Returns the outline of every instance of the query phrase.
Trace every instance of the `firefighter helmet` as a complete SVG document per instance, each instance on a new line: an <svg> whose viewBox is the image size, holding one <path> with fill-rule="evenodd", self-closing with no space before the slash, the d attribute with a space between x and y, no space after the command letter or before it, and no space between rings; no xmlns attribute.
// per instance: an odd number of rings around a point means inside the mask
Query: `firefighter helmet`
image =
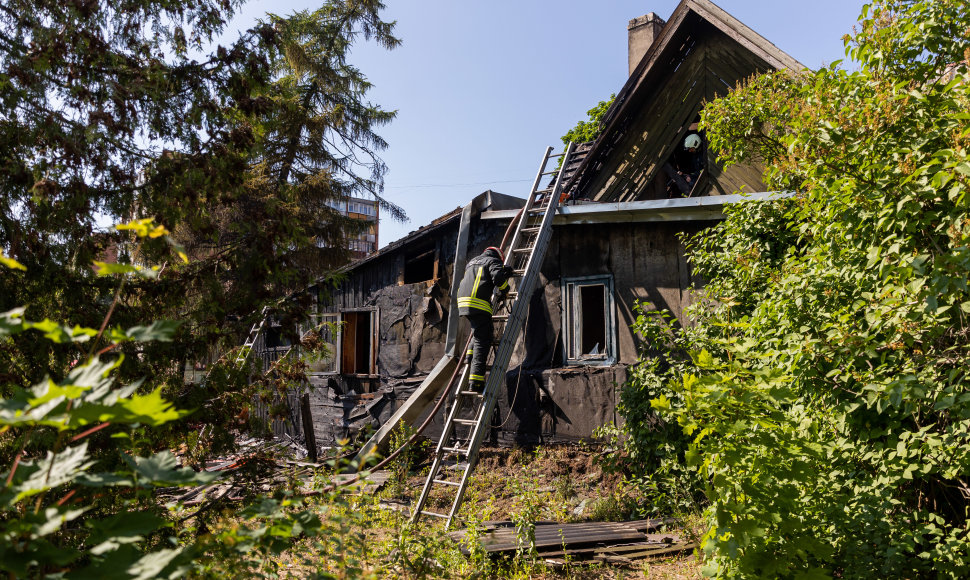
<svg viewBox="0 0 970 580"><path fill-rule="evenodd" d="M493 246L489 246L491 247L486 248L486 251L491 250L498 254L500 260L504 262L504 254L500 248Z"/></svg>

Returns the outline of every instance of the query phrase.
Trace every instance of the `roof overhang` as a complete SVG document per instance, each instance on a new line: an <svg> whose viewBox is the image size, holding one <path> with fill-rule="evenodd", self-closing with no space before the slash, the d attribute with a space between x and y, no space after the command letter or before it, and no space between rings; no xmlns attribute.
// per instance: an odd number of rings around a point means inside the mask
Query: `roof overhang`
<svg viewBox="0 0 970 580"><path fill-rule="evenodd" d="M794 196L794 192L760 192L746 194L653 200L613 203L589 203L563 206L559 207L553 221L553 226L584 224L658 222L719 220L724 218L723 207L748 201L762 201L787 198ZM482 212L482 219L511 220L517 215L517 210Z"/></svg>

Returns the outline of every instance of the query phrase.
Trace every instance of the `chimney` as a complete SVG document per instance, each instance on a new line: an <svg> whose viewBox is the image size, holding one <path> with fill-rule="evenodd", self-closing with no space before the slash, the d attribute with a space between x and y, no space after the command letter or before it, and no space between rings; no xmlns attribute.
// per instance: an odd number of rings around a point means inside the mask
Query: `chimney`
<svg viewBox="0 0 970 580"><path fill-rule="evenodd" d="M652 12L630 20L628 24L628 54L629 74L632 74L635 68L659 34L665 23L663 19Z"/></svg>

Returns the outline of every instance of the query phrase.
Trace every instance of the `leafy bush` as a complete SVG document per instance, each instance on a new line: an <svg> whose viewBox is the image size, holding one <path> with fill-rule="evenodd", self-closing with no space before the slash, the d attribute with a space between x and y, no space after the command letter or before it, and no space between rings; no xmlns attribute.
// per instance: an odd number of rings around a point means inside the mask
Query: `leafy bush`
<svg viewBox="0 0 970 580"><path fill-rule="evenodd" d="M0 459L10 467L0 474L0 569L13 577L45 577L52 574L75 578L102 576L114 578L180 578L190 573L203 576L244 576L278 572L275 558L294 547L298 538L315 538L318 551L290 556L303 569L326 575L336 572L346 577L374 577L364 559L364 526L349 502L335 492L324 494L321 506L308 506L302 498L262 496L234 511L231 523L218 513L204 514L215 503L209 502L188 515L177 502L165 506L154 495L158 488L212 483L219 475L177 467L176 457L169 451L138 453L153 447L153 432L185 417L190 411L178 410L162 397L162 388L144 379L124 384L116 378L125 356L117 353L119 345L171 340L179 325L163 321L124 330L107 327L114 303L100 330L59 324L52 321L32 322L24 319L25 307L0 313L0 346L29 332L40 332L49 343L88 346L89 354L58 381L48 377L31 387L8 383L13 374L4 372L4 397L0 398ZM153 270L122 264L102 264L98 271L101 276L120 276L115 305L129 277L153 278ZM142 220L118 229L134 229L139 238L167 232ZM0 254L0 263L9 268L24 268L19 262ZM319 557L333 546L340 548L331 557ZM97 350L103 337L108 344Z"/></svg>
<svg viewBox="0 0 970 580"><path fill-rule="evenodd" d="M138 445L135 437L141 427L156 427L185 416L162 398L160 388L142 390L142 381L119 385L114 376L125 356L110 353L123 342L169 341L179 325L165 322L106 332L107 318L100 331L90 328L65 326L49 320L34 323L24 319L25 307L0 314L0 341L9 342L30 331L40 332L51 343L91 343L91 353L58 381L48 377L33 386L5 385L6 397L0 398L0 432L7 440L4 448L15 451L9 459L9 468L0 474L5 484L0 489L0 569L15 577L39 577L52 572L69 572L71 577L106 575L127 578L181 577L189 568L190 552L178 546L168 530L164 507L149 500L156 487L208 483L218 476L176 468L176 459L169 450L142 457L132 451ZM101 264L100 274L152 275L152 271L129 265ZM102 335L110 339L107 347L94 352ZM23 268L18 262L4 257L6 267ZM31 448L29 444L38 438L51 445ZM105 449L105 441L111 441L113 449Z"/></svg>
<svg viewBox="0 0 970 580"><path fill-rule="evenodd" d="M866 7L856 35L846 39L848 54L859 63L856 73L833 66L816 72L780 73L758 78L704 109L703 119L712 145L726 162L763 161L769 188L799 192L790 201L743 205L690 243L695 265L708 282L703 299L692 311L694 324L668 341L690 353L689 360L642 364L624 401L629 418L650 404L666 422L676 421L690 439L683 461L698 472L709 502L711 527L705 539L710 574L725 577L963 577L970 566L970 408L966 371L970 366L967 316L970 312L970 214L968 204L970 127L970 7L963 1L888 1ZM645 457L654 451L648 428L635 420L629 425L635 450ZM769 217L769 229L752 217Z"/></svg>
<svg viewBox="0 0 970 580"><path fill-rule="evenodd" d="M669 411L683 409L685 400L680 384L684 375L697 373L697 366L691 353L706 350L720 354L726 353L714 339L732 332L731 312L749 310L766 289L772 273L787 255L798 251L797 238L786 215L793 206L792 200L783 199L769 203L742 204L724 209L732 223L747 224L742 228L717 228L715 233L684 241L694 249L692 260L699 271L713 280L719 290L717 301L701 299L687 314L701 323L681 325L668 311L645 311L639 303L635 308L637 315L633 327L641 339L641 358L631 369L627 385L621 390L618 410L625 418L624 429L606 428L599 433L611 440L613 451L603 458L604 467L624 474L641 498L639 509L644 516L695 515L707 504L698 471L686 463L686 456L692 437L684 431ZM724 305L732 306L724 320L716 319Z"/></svg>

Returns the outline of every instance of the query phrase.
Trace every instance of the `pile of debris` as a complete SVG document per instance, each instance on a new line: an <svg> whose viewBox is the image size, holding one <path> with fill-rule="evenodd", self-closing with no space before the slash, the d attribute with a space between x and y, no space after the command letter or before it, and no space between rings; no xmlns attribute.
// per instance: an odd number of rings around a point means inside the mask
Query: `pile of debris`
<svg viewBox="0 0 970 580"><path fill-rule="evenodd" d="M626 522L587 522L564 524L549 522L537 523L534 528L534 548L537 556L551 565L595 561L617 565L634 565L636 561L653 557L693 551L697 544L687 540L676 534L656 533L663 527L676 524L676 520L651 519ZM512 555L529 546L529 538L522 538L511 521L486 523L486 532L477 539L482 549L493 556ZM449 534L452 538L467 546L467 529Z"/></svg>
<svg viewBox="0 0 970 580"><path fill-rule="evenodd" d="M311 483L320 465L301 461L307 454L306 448L299 442L289 437L271 440L244 436L237 440L237 452L207 461L204 467L205 472L219 473L223 477L212 483L187 489L174 488L161 491L157 496L164 502L179 502L185 506L196 506L206 501L213 502L219 500L238 501L254 493L267 492L290 481L304 481L304 492L313 490ZM183 453L177 453L180 464L185 465ZM244 476L240 476L247 468L254 468ZM260 463L260 469L255 469L255 463ZM262 474L253 478L256 473Z"/></svg>

